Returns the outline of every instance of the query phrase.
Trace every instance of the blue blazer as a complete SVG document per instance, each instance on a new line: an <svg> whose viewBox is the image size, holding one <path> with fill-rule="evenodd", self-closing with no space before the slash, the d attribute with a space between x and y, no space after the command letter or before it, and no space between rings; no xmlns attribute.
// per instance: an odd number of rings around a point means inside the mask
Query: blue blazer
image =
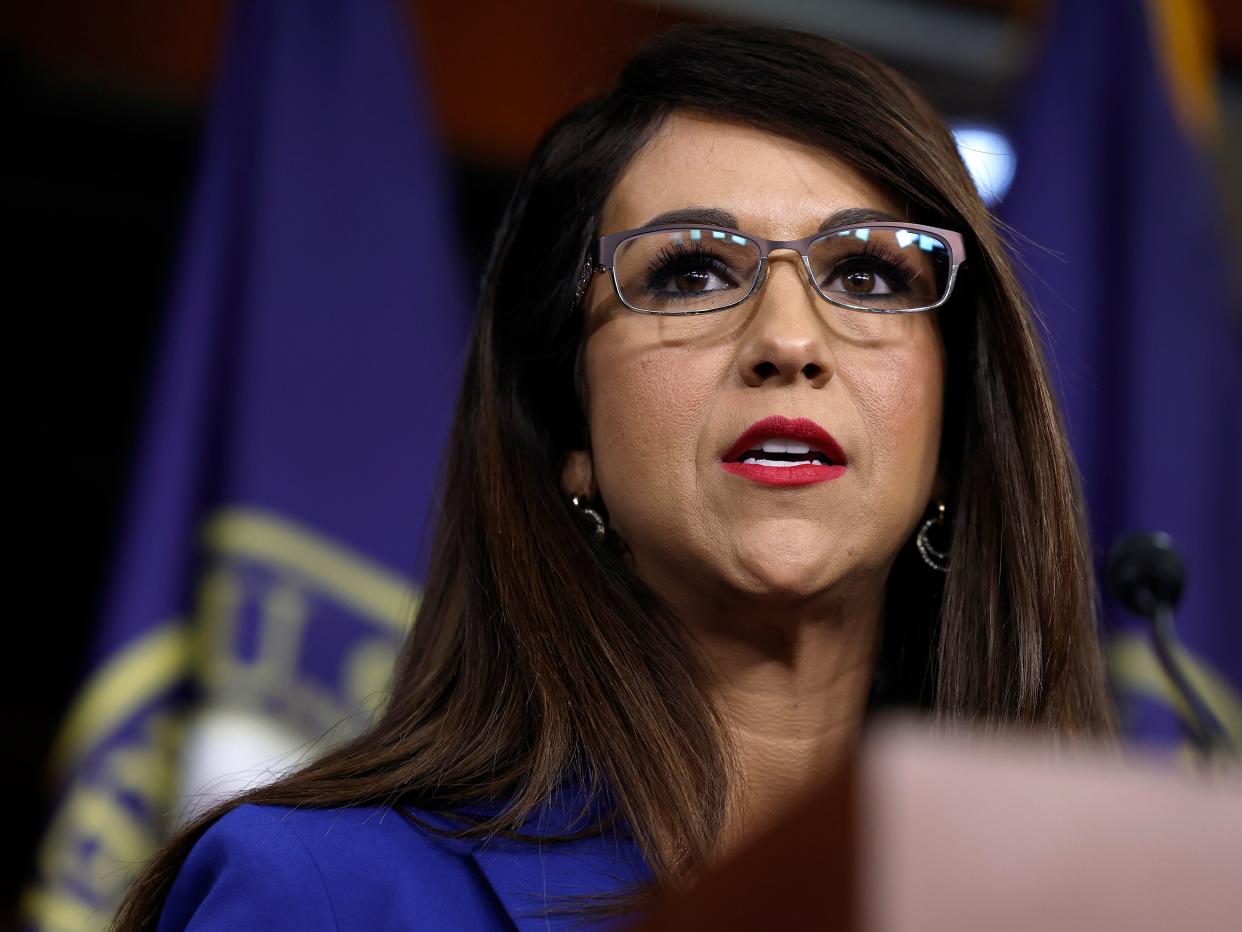
<svg viewBox="0 0 1242 932"><path fill-rule="evenodd" d="M158 932L285 929L312 932L323 930L396 930L495 929L541 930L571 927L580 919L542 914L544 906L559 907L556 897L614 893L650 877L637 848L623 831L566 843L519 842L507 839L448 839L417 826L389 807L312 809L244 805L223 816L199 839L179 872L159 919ZM559 833L569 826L562 809L542 811L535 834ZM617 919L590 923L597 928L618 924ZM418 812L428 822L449 827L447 823Z"/></svg>

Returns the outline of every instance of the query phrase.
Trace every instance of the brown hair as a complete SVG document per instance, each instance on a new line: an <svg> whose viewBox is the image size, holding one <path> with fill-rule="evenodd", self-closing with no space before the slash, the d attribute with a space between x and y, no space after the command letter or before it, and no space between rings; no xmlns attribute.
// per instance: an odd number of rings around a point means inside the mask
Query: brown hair
<svg viewBox="0 0 1242 932"><path fill-rule="evenodd" d="M967 243L968 263L941 321L949 366L941 466L950 486L951 566L946 576L928 570L907 543L892 570L875 702L921 706L938 718L1068 734L1099 734L1112 729L1096 628L1093 576L1076 474L1030 313L999 237L942 120L903 78L868 56L824 38L779 29L712 26L673 29L638 51L610 92L565 116L540 142L508 206L485 277L446 463L443 508L417 621L399 660L388 705L367 733L290 776L223 804L178 832L152 860L122 906L120 929L152 928L179 867L199 835L226 811L242 803L311 806L387 803L448 815L478 801L505 800L500 815L471 825L468 832L516 832L530 812L568 779L607 795L609 816L629 826L659 884L700 867L722 825L730 763L717 714L704 694L694 652L674 613L632 573L615 542L597 545L565 499L558 480L566 451L587 446L586 421L574 372L585 325L574 305L575 285L608 192L627 163L669 112L683 110L744 124L828 150L905 201L912 220L959 230Z"/></svg>

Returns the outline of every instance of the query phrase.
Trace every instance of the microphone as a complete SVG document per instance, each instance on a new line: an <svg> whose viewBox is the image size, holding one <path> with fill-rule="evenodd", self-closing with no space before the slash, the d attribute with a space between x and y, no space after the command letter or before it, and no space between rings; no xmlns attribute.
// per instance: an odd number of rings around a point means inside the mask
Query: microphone
<svg viewBox="0 0 1242 932"><path fill-rule="evenodd" d="M1110 590L1123 606L1148 621L1156 656L1167 677L1190 711L1189 725L1193 742L1204 757L1210 757L1215 751L1232 752L1231 742L1203 699L1190 683L1172 651L1175 642L1174 615L1185 585L1185 565L1170 536L1162 532L1144 532L1130 535L1118 541L1113 547L1108 558L1107 575Z"/></svg>

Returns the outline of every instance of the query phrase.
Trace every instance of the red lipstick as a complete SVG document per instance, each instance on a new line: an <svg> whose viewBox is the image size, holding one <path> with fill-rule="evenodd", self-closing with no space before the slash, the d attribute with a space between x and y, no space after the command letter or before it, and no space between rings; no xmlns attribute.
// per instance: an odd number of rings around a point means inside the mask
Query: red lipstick
<svg viewBox="0 0 1242 932"><path fill-rule="evenodd" d="M843 475L847 468L847 458L839 445L828 432L813 421L805 418L790 419L780 416L771 416L754 423L738 438L722 458L721 467L735 475L768 485L781 486L802 486L831 480ZM782 447L794 446L792 452ZM771 465L788 462L792 465Z"/></svg>

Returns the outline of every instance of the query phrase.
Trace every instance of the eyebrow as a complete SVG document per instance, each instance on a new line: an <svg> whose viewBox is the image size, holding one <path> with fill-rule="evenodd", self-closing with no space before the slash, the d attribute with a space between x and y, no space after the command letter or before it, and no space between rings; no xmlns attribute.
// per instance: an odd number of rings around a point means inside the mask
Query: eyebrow
<svg viewBox="0 0 1242 932"><path fill-rule="evenodd" d="M851 226L874 222L903 222L904 218L898 217L883 211L869 208L846 208L834 212L821 223L818 232L840 227Z"/></svg>
<svg viewBox="0 0 1242 932"><path fill-rule="evenodd" d="M644 227L668 224L685 223L734 228L738 227L738 220L735 215L724 209L712 207L692 207L673 210L656 215L644 223Z"/></svg>
<svg viewBox="0 0 1242 932"><path fill-rule="evenodd" d="M703 206L676 209L659 214L647 220L643 227L683 223L698 224L736 229L740 226L737 217L729 211L721 208ZM851 207L838 210L826 217L820 225L817 232L843 227L874 222L902 222L903 218L872 208Z"/></svg>

